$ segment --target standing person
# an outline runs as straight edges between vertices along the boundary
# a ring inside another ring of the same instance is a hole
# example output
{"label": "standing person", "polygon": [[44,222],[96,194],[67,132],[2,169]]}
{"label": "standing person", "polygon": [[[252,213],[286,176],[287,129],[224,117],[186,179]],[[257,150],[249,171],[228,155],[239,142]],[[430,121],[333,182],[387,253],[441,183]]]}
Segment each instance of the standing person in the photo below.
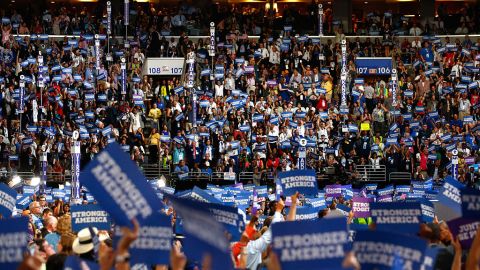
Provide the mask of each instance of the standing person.
{"label": "standing person", "polygon": [[372,115],[374,123],[374,131],[375,133],[379,133],[383,135],[384,133],[385,116],[385,112],[387,111],[384,106],[380,103],[377,103],[377,105],[375,109],[373,111]]}
{"label": "standing person", "polygon": [[374,102],[375,94],[375,90],[371,85],[369,82],[365,82],[364,93],[365,100],[368,112],[371,113],[372,113],[375,105]]}
{"label": "standing person", "polygon": [[149,151],[150,155],[149,162],[153,164],[158,164],[159,160],[159,151],[160,139],[161,135],[160,134],[157,130],[156,128],[153,128],[148,139],[149,143]]}

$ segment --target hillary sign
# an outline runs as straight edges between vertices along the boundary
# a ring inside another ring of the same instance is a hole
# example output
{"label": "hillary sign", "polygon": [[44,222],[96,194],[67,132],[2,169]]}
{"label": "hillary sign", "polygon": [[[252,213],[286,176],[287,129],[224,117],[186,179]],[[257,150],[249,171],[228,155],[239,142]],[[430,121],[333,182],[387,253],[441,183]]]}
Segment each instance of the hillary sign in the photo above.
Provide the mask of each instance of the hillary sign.
{"label": "hillary sign", "polygon": [[285,196],[290,196],[294,194],[298,191],[300,193],[306,195],[317,195],[318,191],[316,179],[316,175],[314,170],[291,170],[293,171],[281,172],[278,174],[278,178]]}
{"label": "hillary sign", "polygon": [[178,76],[182,75],[184,60],[184,58],[147,58],[145,63],[144,70],[144,75],[151,75],[172,76],[178,75]]}

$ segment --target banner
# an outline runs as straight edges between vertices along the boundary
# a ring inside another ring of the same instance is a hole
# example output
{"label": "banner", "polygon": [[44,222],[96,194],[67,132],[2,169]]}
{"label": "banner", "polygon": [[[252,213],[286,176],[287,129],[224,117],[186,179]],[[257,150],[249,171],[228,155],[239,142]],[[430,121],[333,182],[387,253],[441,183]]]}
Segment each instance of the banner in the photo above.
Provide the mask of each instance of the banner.
{"label": "banner", "polygon": [[0,216],[4,218],[7,218],[11,216],[16,204],[16,202],[17,192],[6,185],[2,183],[0,183]]}
{"label": "banner", "polygon": [[89,204],[87,205],[71,205],[72,229],[73,231],[77,232],[84,228],[91,227],[95,227],[99,230],[111,230],[110,219],[106,211],[103,210],[100,206],[93,204]]}
{"label": "banner", "polygon": [[281,184],[282,189],[285,196],[290,196],[294,194],[298,191],[300,193],[304,195],[308,195],[315,196],[318,192],[317,184],[316,179],[316,174],[314,170],[291,170],[293,171],[281,172],[278,174],[278,178]]}
{"label": "banner", "polygon": [[370,202],[373,202],[373,199],[369,198],[357,197],[353,197],[352,202],[352,209],[355,218],[365,218],[370,217]]}
{"label": "banner", "polygon": [[421,264],[424,262],[424,254],[427,248],[427,242],[421,238],[393,233],[394,232],[382,232],[366,230],[360,230],[356,232],[355,239],[353,243],[353,249],[362,269],[396,269],[392,267],[396,257],[402,261],[402,267],[399,269],[420,269]]}
{"label": "banner", "polygon": [[145,75],[173,76],[181,76],[183,71],[184,58],[147,58],[145,61],[143,73]]}
{"label": "banner", "polygon": [[319,36],[323,36],[323,9],[322,4],[319,4],[318,7],[319,20],[318,27],[318,34]]}
{"label": "banner", "polygon": [[28,225],[29,221],[27,217],[16,218],[0,219],[0,269],[17,269],[18,265],[22,262],[24,258],[24,254],[27,250],[27,245],[29,240]]}
{"label": "banner", "polygon": [[81,203],[77,200],[80,200],[80,183],[79,179],[80,171],[80,159],[81,159],[80,155],[81,151],[80,146],[81,145],[80,141],[73,141],[72,151],[71,152],[72,158],[71,173],[72,177],[71,184],[72,192],[71,192],[73,201],[77,203]]}
{"label": "banner", "polygon": [[480,222],[477,216],[477,220],[471,219],[460,218],[453,220],[447,222],[448,226],[454,237],[458,236],[460,242],[464,250],[469,250],[474,239],[476,235],[477,231],[480,226]]}
{"label": "banner", "polygon": [[212,270],[228,270],[233,269],[233,267],[229,252],[230,245],[225,236],[224,227],[212,217],[211,213],[204,203],[199,202],[186,199],[177,198],[169,195],[164,195],[168,197],[177,213],[182,217],[183,225],[183,231],[186,237],[183,247],[186,255],[192,261],[196,260],[201,261],[206,254],[210,255],[212,260]]}
{"label": "banner", "polygon": [[466,189],[462,191],[461,197],[462,205],[462,217],[467,218],[476,218],[480,217],[480,191],[470,188],[466,188]]}
{"label": "banner", "polygon": [[151,186],[139,170],[138,166],[131,160],[129,155],[125,153],[117,143],[110,143],[104,150],[95,157],[80,174],[82,183],[87,187],[89,191],[95,198],[103,209],[108,212],[117,225],[122,226],[130,225],[133,218],[136,218],[140,224],[154,213],[158,211],[163,203],[162,203]]}
{"label": "banner", "polygon": [[[153,265],[170,264],[170,251],[172,247],[172,242],[173,232],[171,222],[171,218],[165,215],[159,213],[155,213],[145,220],[143,225],[140,228],[138,237],[130,246],[129,251],[131,258],[132,264],[141,264]],[[117,227],[115,234],[118,240],[123,236],[121,230]]]}
{"label": "banner", "polygon": [[41,176],[40,193],[44,193],[47,186],[47,167],[48,169],[47,160],[47,153],[43,151],[40,154],[39,161],[40,159],[41,172]]}
{"label": "banner", "polygon": [[215,51],[216,47],[215,42],[215,24],[216,23],[212,22],[210,24],[210,43],[209,56],[214,57],[215,55]]}
{"label": "banner", "polygon": [[422,217],[422,213],[420,203],[416,202],[392,202],[390,203],[370,203],[370,209],[371,215],[376,225],[376,230],[387,231],[394,231],[399,233],[414,234],[418,233],[420,226],[420,222]]}
{"label": "banner", "polygon": [[341,76],[341,106],[344,107],[347,105],[346,89],[347,87],[346,83],[347,75],[347,62],[346,58],[347,58],[346,44],[346,40],[342,40],[341,43],[341,52],[342,60],[341,65],[342,63]]}
{"label": "banner", "polygon": [[129,0],[124,0],[124,25],[127,26],[129,25]]}
{"label": "banner", "polygon": [[344,258],[345,253],[344,246],[349,241],[345,218],[333,218],[331,219],[324,219],[312,221],[305,221],[280,222],[272,224],[272,238],[273,250],[277,255],[283,270],[312,269],[312,266],[318,266],[314,269],[339,269]]}
{"label": "banner", "polygon": [[121,84],[122,82],[121,93],[122,95],[126,95],[127,91],[127,83],[126,66],[125,58],[122,58],[121,61]]}

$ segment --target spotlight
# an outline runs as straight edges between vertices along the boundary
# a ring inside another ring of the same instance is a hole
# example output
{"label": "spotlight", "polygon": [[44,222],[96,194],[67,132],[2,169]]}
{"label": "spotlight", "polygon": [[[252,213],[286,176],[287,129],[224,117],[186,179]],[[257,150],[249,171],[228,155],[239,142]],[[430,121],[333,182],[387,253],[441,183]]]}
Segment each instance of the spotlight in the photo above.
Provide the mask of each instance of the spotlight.
{"label": "spotlight", "polygon": [[22,180],[20,176],[16,175],[14,175],[10,181],[9,184],[10,187],[13,188],[17,187],[20,183],[21,185]]}
{"label": "spotlight", "polygon": [[157,186],[160,188],[166,187],[166,180],[164,176],[163,175],[160,177],[161,178],[157,180]]}
{"label": "spotlight", "polygon": [[38,186],[40,183],[40,177],[32,177],[30,181],[30,186]]}

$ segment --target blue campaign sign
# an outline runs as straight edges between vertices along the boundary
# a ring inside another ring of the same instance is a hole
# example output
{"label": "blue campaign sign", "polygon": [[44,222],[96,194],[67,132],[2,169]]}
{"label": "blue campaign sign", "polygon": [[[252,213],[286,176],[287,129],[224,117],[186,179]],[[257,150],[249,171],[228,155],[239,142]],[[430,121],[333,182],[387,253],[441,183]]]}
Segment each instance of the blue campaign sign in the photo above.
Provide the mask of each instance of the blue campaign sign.
{"label": "blue campaign sign", "polygon": [[209,194],[205,191],[195,186],[192,191],[190,195],[191,198],[202,202],[213,203],[217,203],[221,204],[223,202]]}
{"label": "blue campaign sign", "polygon": [[[334,218],[330,219],[324,219],[312,221],[307,220],[288,222],[281,222],[272,224],[272,242],[274,251],[278,257],[283,270],[304,269],[339,269],[345,254],[345,245],[349,240],[345,219],[341,218]],[[318,268],[321,264],[322,268]]]}
{"label": "blue campaign sign", "polygon": [[392,70],[392,57],[357,57],[355,61],[356,68],[359,75],[390,75]]}
{"label": "blue campaign sign", "polygon": [[27,208],[32,201],[29,195],[23,195],[16,199],[16,208],[21,209],[23,210]]}
{"label": "blue campaign sign", "polygon": [[298,191],[301,194],[315,196],[318,192],[317,183],[316,179],[316,175],[314,170],[291,170],[293,171],[281,172],[278,174],[278,178],[281,184],[282,189],[285,196],[290,196],[294,194]]}
{"label": "blue campaign sign", "polygon": [[[172,229],[170,217],[159,213],[155,213],[145,220],[139,230],[139,236],[131,245],[129,249],[131,256],[132,264],[143,264],[152,265],[169,264],[170,252],[172,245],[173,230]],[[117,239],[120,239],[122,235],[121,230],[117,229],[115,232]]]}
{"label": "blue campaign sign", "polygon": [[448,175],[445,179],[444,185],[437,196],[438,201],[434,203],[436,213],[440,221],[441,220],[451,220],[457,218],[461,216],[461,192],[464,188],[464,185],[459,182]]}
{"label": "blue campaign sign", "polygon": [[91,227],[95,227],[99,230],[111,230],[111,222],[107,212],[103,210],[100,206],[92,204],[88,205],[72,205],[71,208],[72,226],[72,230],[77,232],[84,228]]}
{"label": "blue campaign sign", "polygon": [[207,204],[206,206],[210,211],[218,222],[223,225],[225,229],[231,237],[230,242],[239,240],[241,235],[244,230],[245,225],[243,220],[243,216],[238,213],[238,208],[234,207],[216,204]]}
{"label": "blue campaign sign", "polygon": [[234,194],[228,191],[224,192],[223,192],[221,196],[221,199],[224,205],[230,206],[234,206],[235,204],[235,198]]}
{"label": "blue campaign sign", "polygon": [[322,198],[306,198],[306,203],[313,207],[313,208],[317,208],[318,210],[327,208],[326,207],[326,203],[325,198],[321,197]]}
{"label": "blue campaign sign", "polygon": [[53,189],[52,190],[52,195],[54,199],[62,199],[63,201],[64,197],[65,199],[66,193],[65,189],[61,189],[55,188]]}
{"label": "blue campaign sign", "polygon": [[310,220],[317,219],[318,217],[318,211],[321,209],[309,206],[298,206],[296,211],[295,220]]}
{"label": "blue campaign sign", "polygon": [[391,232],[384,232],[380,233],[375,231],[365,230],[360,230],[356,232],[355,239],[353,243],[353,249],[362,269],[392,269],[396,257],[401,260],[403,267],[399,269],[420,269],[420,267],[424,261],[424,255],[427,249],[427,242],[420,238],[413,236],[408,236]]}
{"label": "blue campaign sign", "polygon": [[0,216],[5,218],[11,216],[16,203],[17,192],[6,185],[2,183],[0,183]]}
{"label": "blue campaign sign", "polygon": [[27,217],[16,218],[0,219],[0,265],[0,269],[17,269],[18,265],[23,261],[29,239],[28,226],[29,221]]}
{"label": "blue campaign sign", "polygon": [[188,259],[201,261],[206,254],[211,255],[212,265],[212,270],[226,270],[233,269],[233,265],[229,253],[229,249],[230,245],[225,236],[225,227],[213,218],[211,213],[207,207],[208,204],[196,201],[174,197],[169,195],[166,195],[172,203],[175,210],[179,213],[182,218],[183,224],[182,228],[186,238],[183,247]]}
{"label": "blue campaign sign", "polygon": [[89,163],[80,175],[80,182],[87,187],[89,191],[95,198],[101,207],[106,210],[118,226],[126,226],[131,225],[131,219],[136,218],[142,226],[144,220],[148,218],[154,213],[158,211],[163,203],[158,197],[150,184],[139,170],[138,167],[117,143],[111,143]]}
{"label": "blue campaign sign", "polygon": [[480,191],[475,189],[469,188],[464,189],[461,194],[462,208],[462,216],[465,218],[476,218],[480,217]]}
{"label": "blue campaign sign", "polygon": [[420,203],[416,202],[389,202],[385,203],[381,202],[371,203],[370,206],[371,216],[376,225],[377,230],[386,231],[393,231],[408,234],[416,234],[420,228],[420,222],[422,219],[422,213]]}
{"label": "blue campaign sign", "polygon": [[68,256],[65,260],[64,265],[64,269],[73,270],[82,270],[86,269],[95,270],[100,269],[99,265],[93,262],[79,258],[80,257],[76,256],[71,255],[73,256]]}
{"label": "blue campaign sign", "polygon": [[426,199],[420,199],[419,201],[421,205],[422,217],[422,221],[426,223],[428,223],[432,222],[435,216],[435,209],[433,203]]}
{"label": "blue campaign sign", "polygon": [[259,187],[255,187],[256,193],[257,191],[257,196],[260,198],[266,198],[268,195],[268,187],[266,186],[257,186]]}

